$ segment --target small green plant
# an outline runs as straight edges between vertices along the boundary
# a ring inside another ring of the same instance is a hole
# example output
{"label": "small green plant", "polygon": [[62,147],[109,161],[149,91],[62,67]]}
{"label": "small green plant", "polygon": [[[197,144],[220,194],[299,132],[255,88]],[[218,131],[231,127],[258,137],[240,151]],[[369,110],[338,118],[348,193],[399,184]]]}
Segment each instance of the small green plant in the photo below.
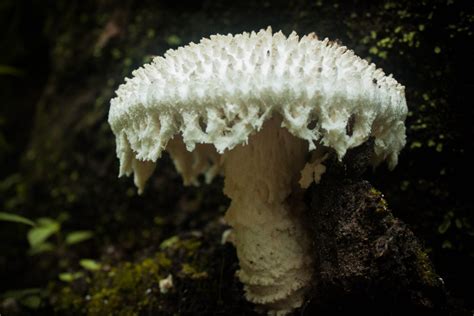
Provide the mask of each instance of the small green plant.
{"label": "small green plant", "polygon": [[26,218],[15,214],[10,213],[0,212],[0,221],[6,221],[11,222],[20,223],[32,226],[35,226],[35,223],[29,219]]}
{"label": "small green plant", "polygon": [[[31,226],[27,233],[27,239],[30,246],[28,253],[30,255],[35,255],[46,252],[52,252],[59,258],[63,258],[66,250],[73,245],[83,242],[93,237],[93,232],[86,230],[79,230],[68,232],[65,235],[62,231],[62,224],[68,219],[68,215],[65,213],[60,214],[56,219],[48,217],[42,217],[34,220],[12,213],[0,212],[0,221],[16,223]],[[13,290],[0,294],[0,300],[12,299],[19,303],[23,306],[33,310],[38,309],[41,305],[45,290],[37,288],[31,289],[25,289]],[[71,282],[83,276],[84,272],[65,272],[58,275],[59,279],[64,282]],[[91,259],[81,259],[78,264],[87,270],[92,271],[100,269],[100,264]],[[69,266],[69,261],[58,261],[60,266]]]}
{"label": "small green plant", "polygon": [[[10,213],[0,212],[0,221],[5,221],[23,224],[32,226],[27,233],[27,237],[30,247],[29,254],[33,255],[49,251],[54,251],[61,253],[68,247],[85,241],[93,237],[93,232],[86,230],[80,230],[68,232],[64,235],[62,232],[62,223],[68,219],[68,215],[65,213],[60,214],[56,219],[48,217],[43,217],[33,220],[27,218],[16,214]],[[52,241],[53,236],[57,236],[55,242]]]}
{"label": "small green plant", "polygon": [[[35,223],[36,225],[29,230],[27,234],[28,240],[31,247],[29,253],[32,255],[48,251],[55,251],[62,254],[66,248],[72,245],[77,244],[92,238],[93,234],[91,231],[81,230],[69,232],[64,235],[61,228],[63,223],[68,219],[68,215],[65,213],[61,213],[57,219],[46,217],[37,219]],[[53,236],[55,236],[55,242],[51,241]]]}
{"label": "small green plant", "polygon": [[[27,236],[30,247],[29,254],[33,255],[36,254],[48,251],[51,251],[55,249],[55,245],[47,240],[56,233],[59,237],[61,227],[61,223],[56,220],[49,218],[38,218],[35,224],[28,232]],[[58,242],[59,245],[59,239]]]}
{"label": "small green plant", "polygon": [[[58,275],[58,278],[62,281],[68,283],[72,282],[80,278],[85,276],[84,272],[82,271],[76,271],[74,272],[63,272]],[[94,260],[90,259],[80,259],[79,264],[82,268],[91,272],[97,271],[101,269],[101,264]]]}
{"label": "small green plant", "polygon": [[33,310],[37,309],[40,307],[44,294],[45,296],[44,290],[37,288],[28,288],[24,289],[8,291],[0,295],[0,300],[12,299],[21,304],[21,305]]}

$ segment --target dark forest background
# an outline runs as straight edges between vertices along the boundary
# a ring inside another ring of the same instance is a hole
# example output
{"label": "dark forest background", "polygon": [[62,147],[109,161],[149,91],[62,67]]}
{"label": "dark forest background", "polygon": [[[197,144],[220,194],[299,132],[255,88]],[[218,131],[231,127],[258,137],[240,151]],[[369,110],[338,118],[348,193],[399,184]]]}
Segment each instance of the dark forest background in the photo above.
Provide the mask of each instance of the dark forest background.
{"label": "dark forest background", "polygon": [[[474,281],[473,150],[473,37],[474,7],[469,0],[409,1],[196,1],[68,1],[2,0],[0,8],[0,214],[0,314],[49,314],[53,311],[64,314],[137,314],[199,311],[203,313],[250,313],[252,307],[240,300],[242,290],[232,276],[237,263],[232,247],[219,245],[220,235],[225,228],[218,222],[229,202],[221,192],[222,181],[198,188],[183,186],[169,159],[163,157],[144,196],[137,196],[132,179],[118,178],[118,161],[115,155],[115,141],[107,122],[109,102],[118,86],[131,71],[168,50],[216,33],[238,33],[272,26],[274,31],[282,30],[287,35],[294,30],[301,35],[312,32],[340,42],[393,76],[405,86],[409,112],[407,120],[407,144],[394,171],[389,172],[384,165],[366,174],[366,178],[384,194],[394,214],[405,222],[422,241],[446,287],[452,302],[472,312],[474,308],[472,285]],[[157,281],[171,272],[178,276],[175,292],[167,296],[158,296]]]}

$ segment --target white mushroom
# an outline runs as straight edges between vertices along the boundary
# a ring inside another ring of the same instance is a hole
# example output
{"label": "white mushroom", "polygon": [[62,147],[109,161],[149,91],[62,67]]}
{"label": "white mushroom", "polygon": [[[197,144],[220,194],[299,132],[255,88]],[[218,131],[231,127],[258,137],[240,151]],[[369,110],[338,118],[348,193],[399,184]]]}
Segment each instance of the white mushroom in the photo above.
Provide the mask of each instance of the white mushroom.
{"label": "white mushroom", "polygon": [[171,274],[169,274],[166,278],[162,279],[159,281],[159,285],[160,293],[165,294],[169,292],[173,287],[174,286],[173,282],[173,278]]}
{"label": "white mushroom", "polygon": [[[331,148],[341,160],[347,150],[374,138],[374,166],[387,159],[390,167],[396,166],[398,153],[405,144],[405,118],[407,110],[403,87],[375,66],[356,56],[353,52],[326,39],[321,41],[313,34],[299,38],[294,32],[287,38],[280,32],[275,34],[269,29],[235,35],[215,35],[169,52],[133,72],[133,77],[120,86],[110,108],[109,122],[116,137],[121,176],[133,173],[140,192],[153,171],[155,163],[165,149],[169,152],[185,184],[198,184],[197,177],[204,173],[207,182],[220,172],[225,178],[224,192],[232,201],[225,218],[233,228],[232,241],[236,247],[240,265],[238,277],[244,284],[246,298],[272,314],[285,314],[301,306],[311,282],[313,261],[311,249],[318,241],[310,241],[303,219],[305,207],[301,199],[303,187],[308,187],[312,180],[318,182],[325,169],[322,163]],[[313,153],[312,162],[305,166],[309,150]]]}

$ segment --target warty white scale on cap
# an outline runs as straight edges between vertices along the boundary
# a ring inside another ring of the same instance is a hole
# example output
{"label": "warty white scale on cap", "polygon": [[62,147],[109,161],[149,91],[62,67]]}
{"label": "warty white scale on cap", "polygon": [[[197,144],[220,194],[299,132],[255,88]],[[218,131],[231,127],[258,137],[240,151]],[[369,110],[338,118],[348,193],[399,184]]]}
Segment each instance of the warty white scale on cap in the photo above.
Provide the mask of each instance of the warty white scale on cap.
{"label": "warty white scale on cap", "polygon": [[[151,162],[155,162],[167,147],[169,140],[180,133],[187,150],[192,152],[197,144],[213,144],[219,154],[245,142],[251,134],[259,130],[264,122],[274,114],[279,113],[282,117],[282,125],[292,134],[309,142],[309,150],[314,150],[319,143],[335,150],[341,159],[348,149],[360,145],[370,137],[375,137],[375,151],[374,166],[387,159],[390,167],[396,166],[398,155],[405,143],[405,129],[404,122],[407,110],[403,86],[375,66],[358,57],[350,50],[326,39],[321,41],[313,33],[299,38],[295,31],[286,37],[280,32],[273,34],[271,28],[262,31],[232,35],[214,35],[175,50],[168,50],[163,57],[156,57],[152,62],[136,70],[116,92],[117,96],[112,100],[108,119],[117,140],[117,154],[121,162],[120,175],[135,173],[135,182],[141,191],[154,166]],[[346,128],[351,117],[353,121],[352,133],[348,134]],[[195,172],[205,172],[211,167],[203,167]]]}

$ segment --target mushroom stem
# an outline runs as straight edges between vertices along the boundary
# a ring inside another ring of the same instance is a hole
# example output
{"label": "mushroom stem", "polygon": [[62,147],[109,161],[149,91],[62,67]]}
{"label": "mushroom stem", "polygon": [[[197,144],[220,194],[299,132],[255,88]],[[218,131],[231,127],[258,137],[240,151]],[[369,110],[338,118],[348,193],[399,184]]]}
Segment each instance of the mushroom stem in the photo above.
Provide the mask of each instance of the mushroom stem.
{"label": "mushroom stem", "polygon": [[236,273],[244,286],[246,298],[266,310],[271,314],[283,315],[302,305],[305,293],[309,286],[312,274],[311,242],[303,220],[304,204],[301,199],[301,190],[298,185],[301,170],[303,169],[308,148],[307,142],[292,135],[285,129],[281,128],[281,119],[276,116],[265,123],[262,130],[250,137],[248,145],[241,145],[226,153],[223,158],[225,181],[224,193],[233,200],[225,216],[227,223],[233,227],[232,241],[236,248],[241,269]]}

